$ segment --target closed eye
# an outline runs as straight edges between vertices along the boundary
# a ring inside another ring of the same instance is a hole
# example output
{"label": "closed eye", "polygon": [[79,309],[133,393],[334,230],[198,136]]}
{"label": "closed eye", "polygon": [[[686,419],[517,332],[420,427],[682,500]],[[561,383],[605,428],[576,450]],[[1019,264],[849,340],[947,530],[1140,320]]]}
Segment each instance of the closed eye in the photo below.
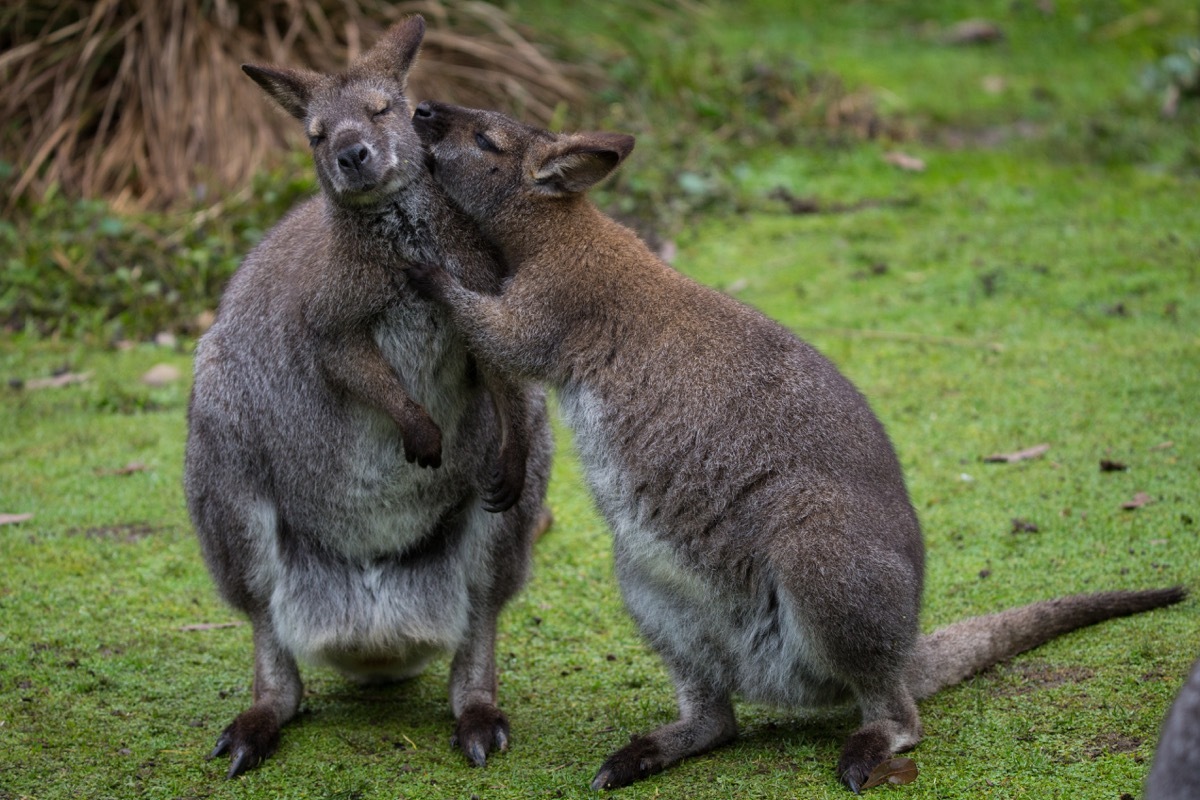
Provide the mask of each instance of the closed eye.
{"label": "closed eye", "polygon": [[481,133],[475,133],[475,141],[478,147],[485,151],[497,154],[501,152],[500,148],[495,145],[488,137]]}
{"label": "closed eye", "polygon": [[392,111],[391,105],[388,105],[372,114],[372,119],[377,119],[381,117],[386,115]]}
{"label": "closed eye", "polygon": [[312,135],[308,136],[310,147],[315,148],[322,142],[324,141],[325,137],[324,135]]}

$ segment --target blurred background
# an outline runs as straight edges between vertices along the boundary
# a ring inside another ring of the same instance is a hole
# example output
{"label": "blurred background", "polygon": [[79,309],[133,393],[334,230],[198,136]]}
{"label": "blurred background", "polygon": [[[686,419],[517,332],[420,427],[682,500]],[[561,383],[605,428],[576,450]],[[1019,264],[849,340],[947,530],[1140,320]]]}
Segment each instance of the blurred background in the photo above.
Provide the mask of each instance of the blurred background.
{"label": "blurred background", "polygon": [[[371,44],[386,26],[407,14],[422,13],[430,25],[411,95],[502,109],[549,128],[609,127],[638,135],[637,165],[621,172],[599,199],[658,246],[667,243],[689,215],[699,211],[731,212],[781,203],[805,210],[790,190],[748,191],[736,168],[757,148],[802,149],[814,158],[857,141],[987,147],[1015,140],[1039,140],[1068,158],[1159,164],[1163,169],[1195,171],[1200,160],[1194,134],[1200,85],[1200,25],[1194,4],[1031,0],[992,2],[730,2],[691,0],[581,4],[540,0],[487,3],[476,0],[267,0],[16,0],[0,9],[0,247],[4,248],[0,326],[46,334],[139,338],[164,330],[199,333],[239,258],[290,205],[316,188],[299,127],[267,101],[238,68],[242,62],[267,62],[336,70]],[[1005,71],[986,71],[999,58]]]}

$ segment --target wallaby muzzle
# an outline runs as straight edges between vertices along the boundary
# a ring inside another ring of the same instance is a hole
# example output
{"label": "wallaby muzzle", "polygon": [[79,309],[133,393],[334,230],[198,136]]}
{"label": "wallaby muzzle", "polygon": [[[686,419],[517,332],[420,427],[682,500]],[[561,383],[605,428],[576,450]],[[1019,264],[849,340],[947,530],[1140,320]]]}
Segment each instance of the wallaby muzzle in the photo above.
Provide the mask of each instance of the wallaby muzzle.
{"label": "wallaby muzzle", "polygon": [[422,143],[427,146],[442,140],[449,128],[447,112],[452,111],[455,107],[431,101],[424,101],[416,107],[412,120],[415,129]]}
{"label": "wallaby muzzle", "polygon": [[357,131],[346,131],[333,142],[338,176],[338,188],[342,191],[362,192],[372,189],[380,182],[382,175],[373,148],[363,140]]}

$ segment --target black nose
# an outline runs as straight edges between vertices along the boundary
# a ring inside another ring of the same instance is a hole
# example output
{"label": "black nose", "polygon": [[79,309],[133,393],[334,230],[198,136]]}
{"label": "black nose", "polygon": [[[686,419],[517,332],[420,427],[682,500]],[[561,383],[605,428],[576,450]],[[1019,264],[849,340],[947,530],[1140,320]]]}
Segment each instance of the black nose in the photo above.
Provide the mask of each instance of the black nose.
{"label": "black nose", "polygon": [[364,164],[370,160],[371,156],[370,150],[363,143],[356,143],[342,149],[337,156],[337,163],[344,173],[351,174],[356,174],[360,172]]}
{"label": "black nose", "polygon": [[426,119],[433,117],[435,113],[434,107],[432,101],[422,101],[416,108],[414,114],[415,117]]}

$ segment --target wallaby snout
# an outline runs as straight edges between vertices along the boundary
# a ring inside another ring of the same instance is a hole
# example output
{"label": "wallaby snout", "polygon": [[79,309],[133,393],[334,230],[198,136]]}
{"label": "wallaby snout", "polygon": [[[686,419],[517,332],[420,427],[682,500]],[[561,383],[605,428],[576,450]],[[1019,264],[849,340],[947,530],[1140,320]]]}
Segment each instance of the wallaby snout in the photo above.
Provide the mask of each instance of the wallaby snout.
{"label": "wallaby snout", "polygon": [[343,175],[349,180],[364,183],[370,182],[370,175],[368,171],[371,167],[372,151],[367,145],[361,142],[354,142],[339,150],[337,156],[337,164]]}
{"label": "wallaby snout", "polygon": [[453,108],[444,104],[426,100],[420,103],[415,109],[412,121],[420,139],[426,146],[443,139],[447,129],[446,121],[447,111]]}

